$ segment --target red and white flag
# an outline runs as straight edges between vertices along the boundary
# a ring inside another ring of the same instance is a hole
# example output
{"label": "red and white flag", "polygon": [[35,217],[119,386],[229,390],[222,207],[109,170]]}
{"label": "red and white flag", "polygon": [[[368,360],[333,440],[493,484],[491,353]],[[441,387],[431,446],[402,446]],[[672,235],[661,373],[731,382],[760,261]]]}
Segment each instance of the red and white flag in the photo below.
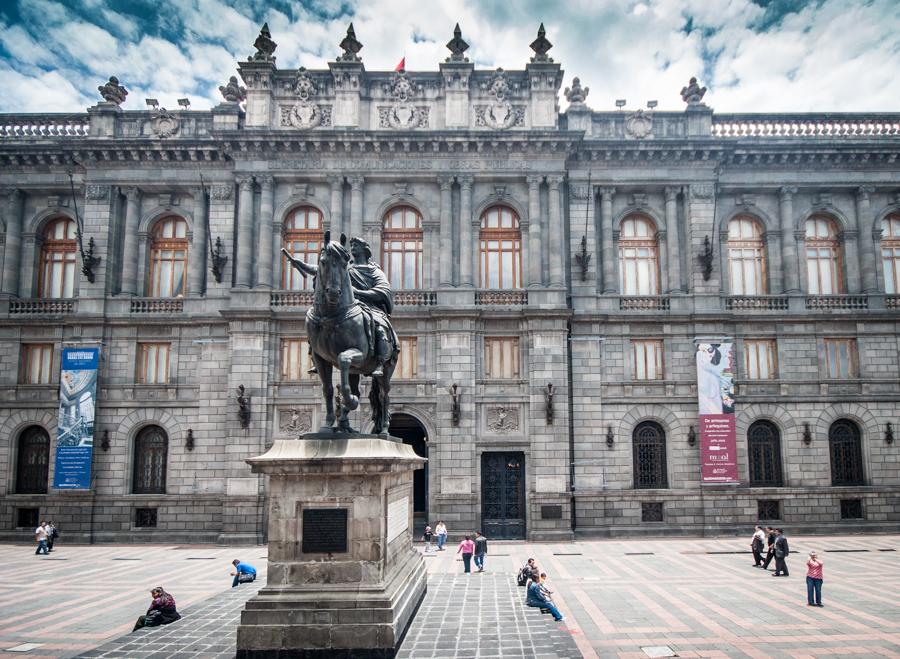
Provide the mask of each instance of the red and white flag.
{"label": "red and white flag", "polygon": [[395,68],[395,72],[400,72],[405,71],[405,55],[400,61]]}

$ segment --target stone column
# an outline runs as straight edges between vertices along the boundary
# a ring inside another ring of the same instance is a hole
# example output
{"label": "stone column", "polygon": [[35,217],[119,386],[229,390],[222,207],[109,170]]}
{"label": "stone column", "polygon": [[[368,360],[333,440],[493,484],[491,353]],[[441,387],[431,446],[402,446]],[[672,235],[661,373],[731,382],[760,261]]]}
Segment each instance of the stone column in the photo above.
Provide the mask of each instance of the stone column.
{"label": "stone column", "polygon": [[283,289],[283,279],[282,268],[286,266],[284,258],[280,251],[283,245],[283,223],[280,221],[273,221],[272,242],[272,289]]}
{"label": "stone column", "polygon": [[442,289],[453,285],[453,244],[451,207],[452,203],[451,193],[452,177],[447,176],[438,178],[440,188],[440,230],[439,255],[429,255],[429,258],[438,258],[440,263],[438,283]]}
{"label": "stone column", "polygon": [[331,199],[330,204],[330,230],[337,238],[343,230],[343,222],[342,218],[343,206],[343,193],[344,177],[341,175],[335,175],[328,178],[330,186]]}
{"label": "stone column", "polygon": [[235,288],[250,288],[252,281],[252,250],[253,228],[253,206],[254,202],[253,176],[242,176],[237,179],[239,189],[238,212],[238,239],[236,263],[237,273],[235,284]]}
{"label": "stone column", "polygon": [[766,247],[766,268],[768,272],[768,280],[766,283],[766,292],[770,294],[779,291],[784,290],[783,279],[782,261],[780,254],[780,237],[777,231],[765,231],[764,240]]}
{"label": "stone column", "polygon": [[8,194],[6,220],[6,233],[4,253],[4,261],[2,277],[2,292],[9,296],[19,296],[19,273],[21,260],[22,224],[23,218],[24,194],[19,190],[13,190]]}
{"label": "stone column", "polygon": [[478,253],[477,237],[473,237],[472,200],[472,193],[473,177],[457,177],[460,185],[460,209],[459,232],[460,267],[460,278],[459,283],[461,287],[479,287],[480,283],[476,282],[473,267],[474,260],[473,255]]}
{"label": "stone column", "polygon": [[782,187],[779,191],[779,216],[782,241],[782,257],[783,265],[784,293],[800,293],[800,264],[798,259],[797,248],[793,224],[793,216],[792,195],[797,192],[797,187]]}
{"label": "stone column", "polygon": [[137,295],[138,291],[137,275],[139,255],[140,189],[131,185],[123,190],[126,197],[125,221],[123,243],[123,253],[121,291],[122,295]]}
{"label": "stone column", "polygon": [[664,188],[665,200],[666,242],[668,262],[668,279],[667,294],[679,293],[683,291],[681,279],[681,257],[677,219],[677,196],[679,189],[675,187],[668,187]]}
{"label": "stone column", "polygon": [[842,232],[841,238],[844,248],[844,254],[846,266],[846,287],[844,293],[856,294],[860,292],[860,261],[858,245],[858,236],[859,232],[855,229],[847,229]]}
{"label": "stone column", "polygon": [[206,195],[203,188],[194,189],[194,213],[191,251],[189,255],[188,296],[201,296],[203,292],[204,271],[206,266],[208,237],[207,230],[207,218]]}
{"label": "stone column", "polygon": [[528,176],[527,181],[529,192],[529,211],[528,248],[529,268],[528,287],[533,288],[541,287],[543,283],[541,231],[542,231],[540,212],[540,187],[543,176]]}
{"label": "stone column", "polygon": [[617,289],[614,242],[613,238],[612,203],[615,188],[600,188],[601,202],[601,234],[600,238],[602,257],[602,266],[603,276],[602,289],[604,294],[615,294]]}
{"label": "stone column", "polygon": [[856,196],[856,206],[857,226],[859,233],[859,264],[863,293],[870,294],[878,292],[877,273],[877,265],[881,260],[877,254],[874,237],[878,229],[873,225],[874,219],[871,214],[869,195],[875,190],[870,185],[858,188]]}
{"label": "stone column", "polygon": [[362,238],[363,224],[363,193],[364,177],[357,175],[348,177],[351,187],[351,196],[350,223],[348,239],[352,237],[358,237]]}
{"label": "stone column", "polygon": [[273,243],[274,181],[272,176],[262,176],[259,180],[261,187],[260,220],[258,241],[259,239],[257,258],[257,277],[256,286],[262,288],[273,288]]}
{"label": "stone column", "polygon": [[564,276],[564,263],[566,262],[563,237],[564,229],[561,214],[561,205],[560,186],[563,176],[547,176],[549,192],[549,210],[550,286],[555,287],[563,287],[565,283]]}

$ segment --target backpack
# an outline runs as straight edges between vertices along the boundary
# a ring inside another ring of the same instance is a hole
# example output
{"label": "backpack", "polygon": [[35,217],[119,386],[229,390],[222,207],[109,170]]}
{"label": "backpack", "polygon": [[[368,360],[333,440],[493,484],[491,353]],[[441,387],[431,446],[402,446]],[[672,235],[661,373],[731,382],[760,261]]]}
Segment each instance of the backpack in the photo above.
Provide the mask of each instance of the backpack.
{"label": "backpack", "polygon": [[527,569],[523,567],[519,571],[516,578],[517,582],[517,586],[522,587],[526,586],[530,573]]}

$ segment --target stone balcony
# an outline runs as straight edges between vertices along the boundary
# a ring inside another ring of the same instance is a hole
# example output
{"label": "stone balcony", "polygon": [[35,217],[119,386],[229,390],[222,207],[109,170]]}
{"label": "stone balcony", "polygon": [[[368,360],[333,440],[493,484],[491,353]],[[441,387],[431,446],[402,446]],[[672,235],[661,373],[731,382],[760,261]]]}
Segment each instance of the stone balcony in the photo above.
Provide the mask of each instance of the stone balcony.
{"label": "stone balcony", "polygon": [[807,310],[814,311],[850,311],[865,310],[869,308],[868,295],[819,295],[811,296],[807,295],[805,299],[805,305]]}
{"label": "stone balcony", "polygon": [[184,309],[184,303],[182,298],[134,298],[130,300],[130,312],[133,314],[162,314],[181,313]]}
{"label": "stone balcony", "polygon": [[22,298],[22,299],[9,299],[9,314],[19,316],[54,315],[65,315],[73,313],[76,307],[76,298]]}
{"label": "stone balcony", "polygon": [[788,295],[761,295],[759,296],[729,296],[725,298],[725,309],[728,311],[745,311],[755,313],[760,312],[787,311],[789,307]]}
{"label": "stone balcony", "polygon": [[670,311],[670,300],[668,296],[621,296],[618,300],[619,311],[647,311],[651,312],[666,311]]}

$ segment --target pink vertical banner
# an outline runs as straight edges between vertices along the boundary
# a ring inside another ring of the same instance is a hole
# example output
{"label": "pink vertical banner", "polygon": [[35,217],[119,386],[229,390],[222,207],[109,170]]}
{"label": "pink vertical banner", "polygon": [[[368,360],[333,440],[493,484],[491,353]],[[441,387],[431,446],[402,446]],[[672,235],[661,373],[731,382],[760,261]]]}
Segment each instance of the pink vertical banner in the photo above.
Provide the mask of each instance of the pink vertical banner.
{"label": "pink vertical banner", "polygon": [[733,343],[698,343],[696,358],[697,367],[701,457],[701,484],[738,484],[734,406]]}

